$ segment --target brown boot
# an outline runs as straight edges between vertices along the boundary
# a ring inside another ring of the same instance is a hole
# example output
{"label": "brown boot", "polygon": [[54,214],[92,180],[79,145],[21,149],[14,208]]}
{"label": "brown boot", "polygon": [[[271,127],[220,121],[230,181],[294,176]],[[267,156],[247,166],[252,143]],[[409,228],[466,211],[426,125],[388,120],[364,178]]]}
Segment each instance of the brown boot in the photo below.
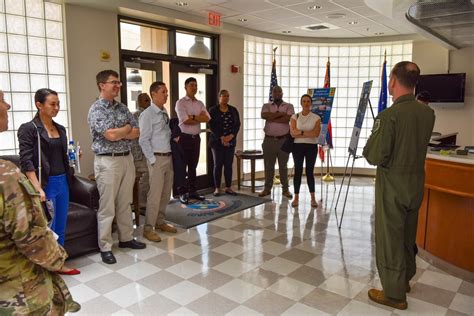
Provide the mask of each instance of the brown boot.
{"label": "brown boot", "polygon": [[177,231],[177,229],[173,226],[169,224],[165,223],[163,224],[154,226],[156,230],[160,230],[164,232],[172,233],[176,233]]}
{"label": "brown boot", "polygon": [[143,233],[143,237],[150,241],[156,242],[160,242],[161,240],[161,238],[155,230],[151,227],[147,226],[146,228],[145,226]]}
{"label": "brown boot", "polygon": [[407,303],[406,301],[396,300],[389,298],[384,295],[383,291],[375,289],[371,289],[368,291],[368,295],[371,300],[379,304],[385,305],[394,308],[398,309],[403,310],[407,309]]}
{"label": "brown boot", "polygon": [[265,190],[265,189],[259,193],[258,196],[260,197],[264,197],[271,194],[271,191],[269,190]]}
{"label": "brown boot", "polygon": [[294,196],[287,190],[285,191],[284,192],[283,190],[282,195],[288,198],[289,199],[290,199]]}

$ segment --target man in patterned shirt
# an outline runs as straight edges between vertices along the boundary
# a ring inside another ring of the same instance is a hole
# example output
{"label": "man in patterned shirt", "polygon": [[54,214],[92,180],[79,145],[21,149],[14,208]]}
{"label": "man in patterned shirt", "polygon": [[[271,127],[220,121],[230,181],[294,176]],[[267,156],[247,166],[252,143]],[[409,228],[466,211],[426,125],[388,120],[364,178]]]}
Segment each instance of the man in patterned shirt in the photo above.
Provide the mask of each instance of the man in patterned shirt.
{"label": "man in patterned shirt", "polygon": [[99,97],[91,106],[88,116],[88,122],[93,139],[92,148],[95,155],[94,164],[95,176],[100,196],[98,215],[98,238],[102,261],[108,264],[117,263],[112,251],[112,221],[116,218],[118,230],[120,248],[144,249],[146,245],[133,239],[133,225],[131,207],[133,186],[135,178],[135,169],[132,155],[130,155],[131,140],[138,138],[139,134],[138,124],[126,105],[119,103],[114,99],[119,95],[121,84],[118,73],[112,70],[103,70],[96,75],[96,82],[100,93]]}

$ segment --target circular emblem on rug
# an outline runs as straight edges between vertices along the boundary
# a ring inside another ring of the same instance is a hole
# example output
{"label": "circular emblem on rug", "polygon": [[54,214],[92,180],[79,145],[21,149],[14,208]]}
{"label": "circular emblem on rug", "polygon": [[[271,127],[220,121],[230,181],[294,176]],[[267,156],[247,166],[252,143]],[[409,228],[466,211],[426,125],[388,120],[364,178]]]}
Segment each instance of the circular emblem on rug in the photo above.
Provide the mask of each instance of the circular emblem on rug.
{"label": "circular emblem on rug", "polygon": [[207,199],[203,201],[199,201],[195,203],[185,204],[181,204],[181,207],[198,211],[201,210],[206,211],[204,210],[209,210],[216,211],[222,209],[226,207],[226,205],[224,201],[216,201],[211,199]]}

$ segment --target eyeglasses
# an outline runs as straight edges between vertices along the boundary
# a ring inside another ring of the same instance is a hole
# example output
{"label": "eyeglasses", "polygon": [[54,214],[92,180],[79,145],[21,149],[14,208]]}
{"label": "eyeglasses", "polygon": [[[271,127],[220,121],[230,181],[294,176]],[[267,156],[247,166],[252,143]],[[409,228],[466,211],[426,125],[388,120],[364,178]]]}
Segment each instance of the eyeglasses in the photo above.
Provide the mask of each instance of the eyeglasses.
{"label": "eyeglasses", "polygon": [[103,83],[109,83],[114,85],[118,85],[121,86],[122,84],[122,82],[117,80],[112,80],[114,81],[107,81]]}

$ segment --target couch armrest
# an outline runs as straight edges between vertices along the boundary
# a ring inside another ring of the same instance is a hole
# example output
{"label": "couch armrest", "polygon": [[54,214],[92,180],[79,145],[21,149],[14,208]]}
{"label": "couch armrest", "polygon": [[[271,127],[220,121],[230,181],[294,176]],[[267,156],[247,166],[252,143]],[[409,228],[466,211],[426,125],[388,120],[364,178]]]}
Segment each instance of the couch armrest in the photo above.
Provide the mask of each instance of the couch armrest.
{"label": "couch armrest", "polygon": [[70,193],[70,201],[78,204],[83,205],[91,209],[97,210],[99,207],[99,193],[95,182],[79,176],[73,175],[71,176]]}

